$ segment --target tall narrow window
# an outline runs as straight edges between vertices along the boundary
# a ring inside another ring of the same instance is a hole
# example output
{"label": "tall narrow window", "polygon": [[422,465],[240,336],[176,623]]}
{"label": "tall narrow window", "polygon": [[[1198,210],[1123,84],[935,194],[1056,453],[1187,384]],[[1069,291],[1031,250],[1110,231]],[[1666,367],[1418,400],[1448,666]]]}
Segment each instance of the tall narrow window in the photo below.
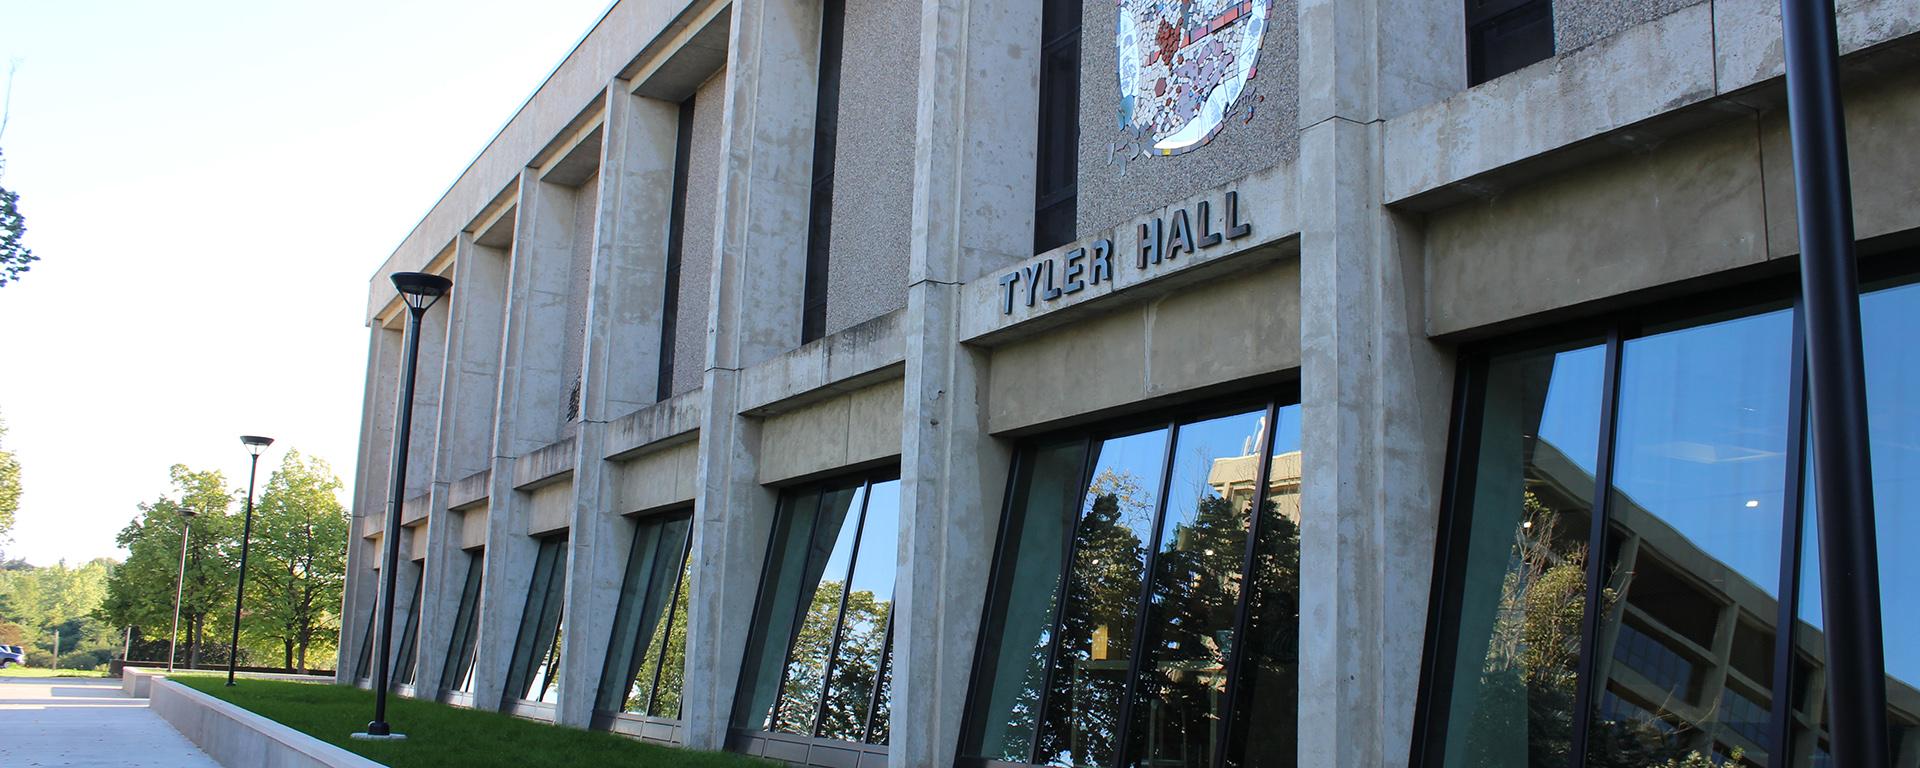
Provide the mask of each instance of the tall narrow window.
{"label": "tall narrow window", "polygon": [[1553,12],[1551,0],[1466,0],[1466,13],[1469,85],[1477,85],[1550,57],[1554,54]]}
{"label": "tall narrow window", "polygon": [[1151,766],[1292,765],[1297,674],[1299,471],[1298,406],[1233,409],[1131,429],[1117,428],[1041,440],[1022,449],[1016,459],[961,747],[963,758],[1063,766]]}
{"label": "tall narrow window", "polygon": [[691,96],[679,105],[673,178],[669,214],[669,227],[663,278],[664,289],[656,400],[665,400],[672,396],[676,362],[675,355],[677,344],[681,264],[695,99]]}
{"label": "tall narrow window", "polygon": [[802,344],[821,338],[825,333],[828,289],[832,204],[837,137],[844,15],[844,0],[824,0],[822,13],[810,207],[808,224],[801,338]]}
{"label": "tall narrow window", "polygon": [[515,699],[545,703],[556,701],[558,694],[554,678],[558,672],[559,655],[563,645],[560,631],[565,583],[567,538],[564,534],[541,539],[529,588],[528,599],[522,617],[505,689],[508,705]]}
{"label": "tall narrow window", "polygon": [[[377,601],[375,606],[369,613],[365,626],[355,669],[356,680],[370,680],[372,673],[373,644],[374,638],[373,630],[379,616]],[[379,571],[375,570],[374,574],[375,584],[379,584]]]}
{"label": "tall narrow window", "polygon": [[415,564],[411,569],[413,576],[412,602],[399,638],[399,651],[391,677],[400,685],[412,685],[415,677],[417,637],[422,604],[421,600],[423,592],[423,564]]}
{"label": "tall narrow window", "polygon": [[666,675],[663,664],[684,662],[668,649],[678,640],[684,643],[685,620],[683,600],[687,553],[690,546],[691,516],[684,514],[667,514],[639,521],[614,617],[614,627],[595,709],[605,712],[622,712],[668,718],[677,717],[679,670]]}
{"label": "tall narrow window", "polygon": [[442,678],[442,685],[449,690],[466,692],[471,691],[472,675],[477,649],[478,612],[484,571],[484,549],[468,550],[467,571],[455,617],[452,636]]}
{"label": "tall narrow window", "polygon": [[868,478],[810,487],[783,494],[757,607],[734,717],[735,727],[884,745],[888,732],[890,625],[898,533],[898,480]]}
{"label": "tall narrow window", "polygon": [[1034,252],[1039,253],[1072,241],[1076,233],[1077,200],[1079,82],[1082,0],[1043,0],[1042,13],[1037,150]]}

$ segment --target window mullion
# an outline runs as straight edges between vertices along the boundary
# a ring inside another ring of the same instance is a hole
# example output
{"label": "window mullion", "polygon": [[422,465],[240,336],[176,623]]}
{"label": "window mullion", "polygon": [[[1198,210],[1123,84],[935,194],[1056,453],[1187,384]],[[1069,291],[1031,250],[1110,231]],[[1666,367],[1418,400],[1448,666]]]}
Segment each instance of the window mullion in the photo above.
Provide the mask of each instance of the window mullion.
{"label": "window mullion", "polygon": [[1601,629],[1601,603],[1604,592],[1605,543],[1609,517],[1615,436],[1620,385],[1620,371],[1624,344],[1622,331],[1617,326],[1608,332],[1604,356],[1603,383],[1594,490],[1587,554],[1587,582],[1581,629],[1581,641],[1569,760],[1570,768],[1585,768],[1592,705],[1597,693],[1593,676],[1598,668],[1598,639]]}
{"label": "window mullion", "polygon": [[1090,435],[1082,443],[1083,468],[1078,478],[1080,482],[1075,487],[1080,488],[1078,506],[1070,512],[1074,515],[1073,525],[1068,527],[1067,548],[1060,575],[1057,582],[1046,664],[1043,670],[1043,682],[1035,709],[1035,723],[1030,740],[1027,763],[1036,763],[1040,737],[1046,727],[1046,718],[1053,688],[1055,671],[1058,661],[1058,651],[1063,630],[1064,608],[1069,596],[1067,592],[1068,578],[1073,568],[1078,549],[1079,529],[1083,516],[1079,510],[1085,503],[1093,462],[1093,439]]}
{"label": "window mullion", "polygon": [[1136,604],[1136,620],[1126,679],[1122,692],[1119,726],[1116,733],[1116,766],[1126,766],[1132,723],[1132,710],[1146,646],[1145,639],[1148,623],[1148,612],[1157,572],[1157,564],[1170,488],[1172,464],[1179,437],[1179,424],[1171,421],[1166,428],[1168,434],[1161,467],[1161,477],[1139,598]]}
{"label": "window mullion", "polygon": [[815,717],[811,729],[811,735],[818,737],[827,704],[827,693],[831,686],[831,675],[841,644],[846,608],[851,589],[851,578],[858,563],[862,539],[864,534],[864,523],[871,492],[872,484],[870,480],[863,483],[860,509],[855,516],[856,528],[846,572],[842,580],[842,589],[835,615],[828,653],[823,661],[819,700],[816,705]]}
{"label": "window mullion", "polygon": [[1771,765],[1785,765],[1791,748],[1795,667],[1793,657],[1798,619],[1805,505],[1804,487],[1808,420],[1805,397],[1807,384],[1805,339],[1801,302],[1796,298],[1793,310],[1789,396],[1789,415],[1780,563],[1778,613],[1775,626],[1774,670],[1768,732],[1773,743],[1768,746]]}
{"label": "window mullion", "polygon": [[1256,452],[1256,465],[1246,544],[1244,548],[1241,586],[1235,609],[1234,627],[1226,672],[1224,712],[1219,727],[1219,747],[1215,749],[1212,764],[1213,768],[1224,768],[1227,751],[1231,744],[1240,677],[1245,655],[1247,629],[1249,624],[1261,519],[1270,476],[1278,410],[1278,403],[1270,401],[1267,405],[1264,430]]}

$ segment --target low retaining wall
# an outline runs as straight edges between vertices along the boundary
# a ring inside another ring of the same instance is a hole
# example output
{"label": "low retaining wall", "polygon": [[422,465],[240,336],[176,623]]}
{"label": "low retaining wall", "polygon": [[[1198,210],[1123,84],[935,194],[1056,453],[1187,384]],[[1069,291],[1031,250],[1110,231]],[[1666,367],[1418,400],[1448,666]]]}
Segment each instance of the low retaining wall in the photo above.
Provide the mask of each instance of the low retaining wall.
{"label": "low retaining wall", "polygon": [[[149,698],[152,684],[155,679],[165,679],[169,673],[162,669],[149,669],[134,667],[125,667],[121,676],[123,693],[132,698]],[[279,673],[243,673],[237,676],[246,679],[265,679],[328,683],[334,682],[332,676],[303,675]]]}
{"label": "low retaining wall", "polygon": [[169,680],[161,679],[151,682],[151,709],[220,764],[229,768],[384,768],[379,764],[234,705]]}

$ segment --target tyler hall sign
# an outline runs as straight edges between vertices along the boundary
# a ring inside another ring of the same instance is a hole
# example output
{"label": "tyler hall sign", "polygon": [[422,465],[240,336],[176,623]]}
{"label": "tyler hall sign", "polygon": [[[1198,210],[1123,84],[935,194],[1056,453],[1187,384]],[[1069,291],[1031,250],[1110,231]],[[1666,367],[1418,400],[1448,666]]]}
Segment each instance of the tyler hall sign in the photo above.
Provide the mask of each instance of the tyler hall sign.
{"label": "tyler hall sign", "polygon": [[[1139,223],[1131,261],[1137,270],[1144,271],[1175,260],[1183,253],[1190,255],[1251,234],[1251,225],[1242,218],[1237,191],[1226,192],[1220,214],[1220,227],[1216,229],[1211,201],[1200,201],[1189,208],[1175,209],[1170,216],[1158,217]],[[1100,238],[1057,255],[1023,265],[1000,276],[1002,314],[1011,314],[1018,300],[1028,308],[1039,302],[1050,302],[1114,280],[1114,244],[1110,239]]]}

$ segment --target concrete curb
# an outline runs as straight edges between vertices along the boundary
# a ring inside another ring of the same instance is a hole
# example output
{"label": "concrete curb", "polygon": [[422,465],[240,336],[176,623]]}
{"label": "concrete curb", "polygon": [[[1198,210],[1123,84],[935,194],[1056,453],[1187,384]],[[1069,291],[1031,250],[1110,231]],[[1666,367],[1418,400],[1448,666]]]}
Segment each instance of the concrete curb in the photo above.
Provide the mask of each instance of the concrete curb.
{"label": "concrete curb", "polygon": [[[170,673],[164,670],[139,668],[127,668],[123,670],[121,686],[124,694],[132,698],[149,698],[153,680],[167,678]],[[249,679],[263,679],[329,683],[335,681],[332,676],[286,674],[282,673],[251,673],[241,672],[238,677]]]}
{"label": "concrete curb", "polygon": [[239,707],[169,680],[152,681],[150,706],[153,711],[216,761],[227,768],[385,768],[380,764],[327,743]]}

